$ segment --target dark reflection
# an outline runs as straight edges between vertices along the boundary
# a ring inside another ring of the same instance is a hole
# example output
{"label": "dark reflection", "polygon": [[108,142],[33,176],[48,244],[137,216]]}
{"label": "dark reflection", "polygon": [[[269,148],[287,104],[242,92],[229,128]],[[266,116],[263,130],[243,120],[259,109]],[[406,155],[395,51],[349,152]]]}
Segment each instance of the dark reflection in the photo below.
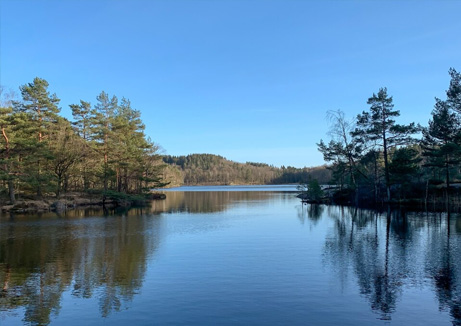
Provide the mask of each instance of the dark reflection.
{"label": "dark reflection", "polygon": [[297,205],[298,217],[299,219],[303,224],[308,220],[315,224],[320,220],[323,214],[325,209],[325,205],[315,204],[302,204],[298,206]]}
{"label": "dark reflection", "polygon": [[[274,192],[240,191],[207,191],[203,192],[199,191],[183,192],[175,192],[171,191],[166,193],[167,197],[164,201],[152,201],[152,210],[157,213],[164,212],[173,213],[177,212],[200,213],[209,213],[225,211],[233,204],[240,202],[244,202],[249,206],[261,201],[266,201],[274,197]],[[277,193],[277,198],[293,198],[294,195],[290,193],[283,194]]]}
{"label": "dark reflection", "polygon": [[369,302],[371,309],[380,315],[380,319],[390,320],[397,307],[404,284],[416,284],[424,282],[424,276],[433,280],[440,309],[449,311],[452,317],[453,325],[461,325],[461,262],[459,255],[460,241],[459,237],[453,238],[450,234],[450,230],[458,225],[459,218],[442,217],[438,214],[407,214],[402,211],[390,211],[382,213],[351,208],[329,206],[326,214],[335,221],[333,233],[326,237],[325,250],[326,263],[332,265],[343,282],[347,279],[349,270],[353,270],[361,293]]}
{"label": "dark reflection", "polygon": [[[431,260],[428,265],[428,273],[432,276],[436,290],[436,294],[439,302],[439,306],[441,310],[449,310],[453,320],[453,325],[461,325],[461,275],[459,253],[459,244],[453,239],[451,234],[452,224],[452,220],[449,212],[446,217],[441,214],[437,230],[437,235],[430,238],[430,245],[438,251],[439,255]],[[454,227],[457,227],[459,218],[456,218]]]}
{"label": "dark reflection", "polygon": [[62,293],[70,288],[73,296],[83,298],[98,297],[101,316],[107,316],[113,311],[119,310],[132,299],[141,287],[146,269],[146,259],[158,247],[162,229],[162,221],[160,217],[146,214],[141,209],[133,209],[125,212],[110,211],[107,217],[84,218],[93,213],[82,211],[70,211],[61,216],[50,213],[34,216],[21,215],[10,216],[7,222],[3,216],[0,231],[0,284],[2,288],[0,295],[0,310],[6,311],[21,307],[25,310],[23,320],[25,324],[36,325],[48,325],[51,317],[59,313]]}

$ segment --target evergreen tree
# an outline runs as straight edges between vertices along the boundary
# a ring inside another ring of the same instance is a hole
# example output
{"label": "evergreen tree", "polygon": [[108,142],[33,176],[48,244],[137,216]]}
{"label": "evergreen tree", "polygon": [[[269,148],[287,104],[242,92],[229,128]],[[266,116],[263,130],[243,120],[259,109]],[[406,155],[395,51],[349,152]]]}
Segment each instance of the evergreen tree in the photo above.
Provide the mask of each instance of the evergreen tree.
{"label": "evergreen tree", "polygon": [[23,102],[14,102],[16,111],[29,113],[32,119],[31,123],[35,125],[39,142],[41,142],[46,137],[46,133],[51,123],[55,123],[60,111],[58,105],[60,101],[55,94],[51,95],[48,91],[49,84],[46,80],[36,77],[31,84],[29,83],[20,87]]}
{"label": "evergreen tree", "polygon": [[90,175],[91,165],[94,165],[94,161],[92,159],[90,154],[93,151],[90,145],[92,141],[92,127],[94,112],[91,107],[91,103],[81,100],[80,99],[80,104],[71,104],[70,107],[72,111],[73,119],[72,125],[73,125],[76,132],[83,140],[84,144],[81,149],[83,151],[82,155],[86,158],[80,165],[80,168],[82,172],[83,183],[83,187],[85,191],[89,189]]}
{"label": "evergreen tree", "polygon": [[141,120],[140,112],[132,108],[129,100],[124,98],[119,103],[116,96],[110,97],[104,91],[98,95],[96,104],[93,109],[89,102],[82,101],[78,104],[70,105],[74,119],[73,123],[59,116],[59,99],[48,91],[48,84],[44,79],[36,78],[31,82],[20,87],[22,100],[18,101],[7,101],[3,91],[0,94],[0,180],[4,192],[7,187],[11,203],[15,201],[15,194],[23,193],[27,196],[34,192],[38,195],[55,193],[57,197],[69,190],[103,190],[103,201],[110,190],[116,190],[126,193],[141,193],[154,185],[165,185],[162,180],[164,165],[158,152],[158,148],[144,134],[144,125]]}
{"label": "evergreen tree", "polygon": [[443,170],[445,177],[447,206],[449,203],[450,191],[450,169],[460,163],[461,159],[461,150],[460,141],[461,137],[460,120],[459,116],[454,112],[452,108],[456,108],[459,95],[456,92],[456,82],[459,86],[459,74],[454,73],[454,70],[449,70],[452,76],[452,80],[450,84],[450,88],[447,92],[447,101],[443,101],[437,98],[435,106],[432,112],[432,118],[429,122],[428,127],[423,130],[423,137],[422,146],[424,150],[424,154],[427,159],[425,165],[431,167],[435,167]]}
{"label": "evergreen tree", "polygon": [[451,109],[459,113],[461,113],[461,73],[457,72],[454,68],[450,68],[449,73],[451,77],[449,88],[446,93],[447,93],[447,103]]}
{"label": "evergreen tree", "polygon": [[394,106],[392,97],[387,95],[387,88],[381,88],[378,93],[369,98],[367,102],[370,106],[370,111],[358,115],[357,120],[357,128],[354,132],[354,136],[361,138],[363,142],[368,141],[374,143],[382,149],[384,161],[384,171],[387,196],[387,200],[391,201],[391,193],[390,189],[391,183],[389,167],[389,150],[398,146],[412,144],[415,140],[410,136],[419,130],[417,126],[413,123],[406,125],[402,125],[396,124],[394,118],[400,116],[399,110],[393,110]]}
{"label": "evergreen tree", "polygon": [[[53,94],[51,95],[48,90],[49,83],[45,80],[37,77],[32,82],[20,87],[22,98],[22,102],[14,102],[14,108],[16,113],[25,113],[30,121],[22,121],[17,126],[22,125],[23,140],[25,141],[25,146],[30,148],[31,152],[25,157],[27,162],[24,166],[28,172],[23,176],[27,177],[27,183],[35,188],[38,197],[42,196],[43,188],[49,189],[50,184],[52,177],[51,171],[43,170],[43,165],[53,156],[46,143],[49,134],[56,124],[60,110],[58,106],[60,100]],[[36,136],[36,144],[31,137],[34,133]],[[32,134],[27,135],[28,132]]]}
{"label": "evergreen tree", "polygon": [[92,121],[92,138],[95,142],[96,150],[103,158],[102,169],[103,184],[104,192],[107,192],[108,188],[109,177],[114,174],[110,169],[109,162],[109,155],[113,148],[113,132],[112,127],[115,110],[117,109],[118,103],[118,99],[114,96],[110,99],[108,94],[103,91],[97,97],[97,103],[93,112]]}
{"label": "evergreen tree", "polygon": [[52,150],[53,156],[49,163],[56,177],[56,188],[55,192],[57,197],[61,195],[62,188],[66,193],[67,189],[67,185],[68,173],[72,167],[84,158],[88,153],[86,150],[84,139],[78,136],[73,130],[69,121],[62,118],[59,118],[58,126],[50,136],[52,140],[50,143],[50,149]]}
{"label": "evergreen tree", "polygon": [[73,121],[72,125],[74,125],[76,131],[85,141],[89,140],[91,121],[91,116],[92,112],[91,103],[81,100],[79,105],[77,104],[73,104],[69,105],[72,111]]}
{"label": "evergreen tree", "polygon": [[417,148],[408,146],[400,148],[394,150],[392,154],[392,159],[389,165],[389,169],[392,183],[398,185],[400,197],[405,197],[409,192],[411,184],[415,184],[417,180],[415,180],[419,173],[420,169],[419,163],[421,162],[420,154]]}
{"label": "evergreen tree", "polygon": [[0,125],[2,137],[4,144],[0,151],[1,155],[0,158],[0,162],[1,179],[6,181],[8,185],[8,190],[10,202],[14,204],[15,200],[14,178],[12,168],[13,161],[12,152],[12,143],[10,139],[12,136],[12,132],[11,128],[12,120],[13,109],[12,104],[12,99],[14,98],[14,94],[12,93],[7,94],[4,89],[4,88],[0,86]]}

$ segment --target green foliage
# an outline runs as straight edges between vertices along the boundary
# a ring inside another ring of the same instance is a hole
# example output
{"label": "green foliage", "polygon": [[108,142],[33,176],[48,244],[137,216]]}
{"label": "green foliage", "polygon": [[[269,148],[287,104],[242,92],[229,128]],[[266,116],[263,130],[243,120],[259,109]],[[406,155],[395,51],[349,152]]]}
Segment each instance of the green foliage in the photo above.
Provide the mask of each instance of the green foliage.
{"label": "green foliage", "polygon": [[302,183],[297,187],[301,194],[303,198],[309,200],[309,201],[318,202],[324,197],[324,193],[317,179],[310,178],[308,182],[309,183]]}
{"label": "green foliage", "polygon": [[[428,127],[423,130],[423,136],[422,147],[424,151],[425,161],[424,166],[431,170],[432,181],[439,179],[443,179],[445,183],[446,199],[448,204],[450,193],[450,182],[459,170],[459,165],[461,161],[461,130],[460,126],[461,102],[461,75],[451,68],[449,72],[451,77],[450,85],[447,91],[447,99],[444,101],[440,99],[436,98],[436,103]],[[438,177],[438,171],[443,171],[443,178]]]}
{"label": "green foliage", "polygon": [[29,114],[30,119],[29,124],[30,127],[36,130],[37,135],[40,142],[45,138],[51,124],[55,123],[61,108],[58,107],[60,101],[55,94],[50,94],[48,90],[49,83],[45,80],[37,77],[32,82],[20,87],[22,97],[22,101],[18,102],[14,102],[15,110]]}
{"label": "green foliage", "polygon": [[404,146],[412,144],[417,140],[411,136],[419,131],[419,127],[412,123],[405,125],[397,124],[394,119],[400,115],[399,111],[394,109],[393,100],[392,96],[388,96],[386,88],[380,88],[378,93],[369,98],[367,102],[370,106],[370,112],[365,111],[357,116],[357,127],[352,135],[361,141],[365,145],[370,144],[374,147],[378,147],[382,149],[384,164],[384,173],[387,192],[387,200],[390,201],[391,197],[391,193],[390,188],[391,184],[391,180],[389,168],[389,154],[390,150],[399,146]]}
{"label": "green foliage", "polygon": [[400,198],[405,197],[405,195],[411,188],[411,184],[415,182],[420,172],[420,165],[421,159],[419,151],[414,147],[403,147],[395,150],[392,154],[392,159],[389,165],[389,171],[391,176],[391,180],[392,184],[396,185],[397,187]]}
{"label": "green foliage", "polygon": [[[306,182],[309,176],[316,178],[327,184],[330,180],[330,173],[326,167],[305,168],[301,169],[292,167],[283,167],[279,168],[262,163],[247,162],[246,164],[230,161],[221,156],[210,154],[192,154],[185,156],[164,156],[163,161],[170,166],[170,174],[171,182],[176,185],[183,184],[189,185],[210,184],[228,185],[231,184],[281,184]],[[179,172],[171,170],[171,168],[179,168]]]}
{"label": "green foliage", "polygon": [[[373,197],[375,203],[397,199],[404,200],[424,197],[426,203],[431,198],[439,198],[443,195],[444,201],[448,204],[450,200],[450,187],[453,194],[455,188],[450,186],[460,180],[461,171],[461,74],[452,68],[448,71],[451,78],[446,100],[437,99],[428,126],[423,128],[412,123],[406,125],[398,124],[396,120],[400,115],[399,111],[394,109],[393,98],[387,94],[387,88],[382,88],[366,101],[370,106],[370,110],[358,115],[353,130],[350,129],[353,124],[346,121],[341,111],[330,112],[329,116],[334,122],[329,132],[331,140],[327,143],[322,140],[317,144],[326,161],[331,163],[333,181],[339,185],[339,190],[333,197],[345,202],[352,202],[352,193],[355,189],[356,202],[371,202]],[[422,140],[418,141],[413,135],[422,130]]]}
{"label": "green foliage", "polygon": [[36,77],[33,82],[20,87],[22,101],[4,101],[2,96],[0,108],[0,125],[3,141],[0,150],[0,180],[4,180],[8,185],[11,202],[18,195],[30,195],[34,193],[39,196],[54,194],[58,197],[62,192],[75,191],[101,190],[108,194],[112,192],[135,195],[147,192],[153,187],[166,185],[162,178],[164,165],[158,152],[158,146],[145,136],[139,111],[132,108],[129,100],[124,98],[119,102],[115,96],[110,97],[104,92],[97,96],[96,105],[92,108],[90,103],[82,100],[77,104],[70,105],[74,119],[73,123],[59,116],[59,99],[48,91],[48,82]]}

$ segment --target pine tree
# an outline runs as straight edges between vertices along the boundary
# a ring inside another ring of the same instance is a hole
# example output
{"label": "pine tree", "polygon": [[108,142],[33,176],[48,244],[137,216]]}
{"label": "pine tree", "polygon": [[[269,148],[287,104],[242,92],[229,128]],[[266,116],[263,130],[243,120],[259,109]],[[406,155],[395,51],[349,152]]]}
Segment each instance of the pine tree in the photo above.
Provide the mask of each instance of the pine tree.
{"label": "pine tree", "polygon": [[76,131],[85,141],[89,140],[90,131],[91,117],[92,112],[91,103],[81,100],[79,105],[77,104],[73,104],[69,105],[72,111],[73,121],[72,125],[75,126]]}
{"label": "pine tree", "polygon": [[73,125],[76,132],[84,141],[84,146],[80,149],[83,151],[83,155],[86,159],[81,162],[80,167],[82,172],[83,184],[83,188],[85,191],[89,189],[90,177],[91,166],[94,163],[91,159],[91,152],[93,151],[90,145],[92,141],[92,125],[93,121],[94,111],[91,106],[91,103],[86,101],[80,100],[80,104],[71,104],[70,107],[72,111],[73,119],[72,125]]}
{"label": "pine tree", "polygon": [[460,163],[461,159],[461,146],[460,141],[461,137],[460,122],[460,118],[452,108],[456,106],[456,96],[453,85],[454,85],[453,78],[448,92],[447,90],[447,101],[443,101],[437,98],[435,106],[432,112],[432,118],[429,122],[429,126],[423,130],[423,138],[422,145],[427,161],[425,165],[431,167],[435,167],[443,170],[445,175],[447,206],[449,203],[450,191],[450,169]]}
{"label": "pine tree", "polygon": [[370,111],[358,115],[357,120],[357,129],[355,130],[354,135],[361,138],[363,142],[372,142],[382,149],[384,161],[384,172],[386,185],[387,199],[389,202],[391,199],[391,193],[390,189],[391,183],[389,167],[389,150],[398,146],[412,144],[415,140],[410,136],[415,133],[420,129],[413,123],[406,125],[402,125],[396,124],[394,118],[400,116],[399,110],[393,110],[394,106],[392,97],[387,95],[387,88],[381,88],[378,93],[369,98],[367,102],[370,106]]}
{"label": "pine tree", "polygon": [[42,142],[46,135],[49,125],[56,122],[60,109],[58,105],[60,101],[55,94],[50,95],[48,88],[49,84],[46,80],[36,77],[31,84],[29,83],[20,87],[23,102],[14,102],[16,111],[29,113],[32,119],[32,124],[34,124],[37,129],[37,134],[39,142]]}
{"label": "pine tree", "polygon": [[68,177],[68,171],[76,164],[89,154],[86,149],[86,145],[83,138],[79,137],[73,130],[69,121],[63,118],[59,118],[57,128],[55,128],[50,136],[51,140],[50,144],[50,148],[53,154],[52,158],[49,162],[50,167],[56,176],[56,197],[60,196],[62,190],[67,191],[67,187],[65,181]]}
{"label": "pine tree", "polygon": [[10,202],[14,204],[15,200],[14,178],[12,168],[13,161],[12,148],[12,143],[10,138],[12,137],[12,132],[11,128],[12,120],[13,109],[12,104],[12,100],[14,97],[14,93],[6,94],[3,87],[0,87],[0,125],[2,137],[4,144],[0,151],[1,155],[0,158],[1,164],[0,162],[1,179],[6,181],[8,185],[8,190]]}
{"label": "pine tree", "polygon": [[447,103],[451,109],[461,114],[461,73],[457,72],[454,68],[450,68],[449,73],[451,77],[449,88],[446,93],[447,93]]}
{"label": "pine tree", "polygon": [[[27,164],[23,165],[26,169],[27,183],[35,188],[37,195],[41,197],[44,188],[49,188],[52,177],[51,171],[43,170],[43,166],[47,160],[52,158],[52,154],[49,149],[46,143],[50,132],[56,124],[60,110],[58,106],[60,100],[53,94],[51,95],[48,91],[49,84],[46,80],[36,77],[32,82],[20,87],[22,98],[22,102],[13,102],[14,106],[15,112],[26,114],[29,121],[22,121],[19,123],[22,127],[24,146],[31,148],[29,155],[24,157]],[[34,144],[33,139],[28,138],[35,134],[37,142]],[[28,131],[31,134],[27,136]]]}
{"label": "pine tree", "polygon": [[114,147],[112,141],[113,132],[112,127],[115,110],[118,108],[118,99],[114,96],[110,99],[108,94],[103,91],[97,97],[98,102],[95,106],[95,110],[93,111],[92,122],[92,139],[94,139],[96,147],[96,151],[102,156],[103,160],[102,169],[103,186],[105,194],[108,190],[108,186],[109,178],[113,171],[110,170],[109,161],[109,155]]}

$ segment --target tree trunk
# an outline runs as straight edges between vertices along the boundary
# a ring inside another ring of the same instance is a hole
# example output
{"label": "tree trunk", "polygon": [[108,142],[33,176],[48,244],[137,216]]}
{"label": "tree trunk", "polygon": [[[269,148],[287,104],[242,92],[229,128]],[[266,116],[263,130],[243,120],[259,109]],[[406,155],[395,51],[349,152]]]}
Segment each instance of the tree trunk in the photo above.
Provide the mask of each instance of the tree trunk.
{"label": "tree trunk", "polygon": [[108,186],[107,169],[108,171],[108,157],[106,152],[104,155],[104,192],[107,192]]}
{"label": "tree trunk", "polygon": [[83,185],[84,191],[87,191],[89,189],[89,185],[88,174],[86,164],[83,169]]}
{"label": "tree trunk", "polygon": [[123,178],[124,182],[123,181],[124,185],[124,192],[127,193],[129,192],[128,179],[128,175],[127,168],[124,168],[124,174]]}
{"label": "tree trunk", "polygon": [[383,153],[384,157],[385,173],[385,177],[387,196],[387,201],[390,202],[391,200],[390,181],[389,169],[388,164],[389,166],[388,159],[388,155],[387,140],[385,134],[385,132],[383,132]]}
{"label": "tree trunk", "polygon": [[13,205],[15,202],[15,193],[14,184],[13,180],[9,179],[8,182],[8,186],[10,201]]}
{"label": "tree trunk", "polygon": [[61,189],[62,177],[61,175],[58,175],[57,187],[56,192],[56,197],[59,198],[61,193]]}
{"label": "tree trunk", "polygon": [[375,204],[379,203],[378,202],[378,194],[379,196],[378,187],[378,167],[377,160],[378,158],[375,154],[374,167],[374,192]]}
{"label": "tree trunk", "polygon": [[122,179],[120,171],[120,168],[117,167],[116,169],[117,191],[120,192],[121,192],[122,188]]}
{"label": "tree trunk", "polygon": [[40,178],[41,172],[41,168],[40,161],[38,161],[37,179],[37,195],[40,199],[42,196],[41,182]]}
{"label": "tree trunk", "polygon": [[[7,162],[4,167],[5,169],[5,173],[8,174],[8,186],[10,201],[13,205],[15,202],[15,197],[14,184],[13,180],[10,179],[10,169],[9,162]],[[9,140],[8,138],[4,127],[1,128],[2,132],[2,135],[5,141],[6,160],[8,161],[10,157],[10,153]]]}
{"label": "tree trunk", "polygon": [[447,154],[445,159],[446,163],[446,208],[448,212],[450,208],[450,189],[450,185],[449,178],[450,180],[449,169],[449,158]]}
{"label": "tree trunk", "polygon": [[426,186],[425,201],[425,209],[427,212],[428,196],[429,184],[429,180],[426,180]]}

